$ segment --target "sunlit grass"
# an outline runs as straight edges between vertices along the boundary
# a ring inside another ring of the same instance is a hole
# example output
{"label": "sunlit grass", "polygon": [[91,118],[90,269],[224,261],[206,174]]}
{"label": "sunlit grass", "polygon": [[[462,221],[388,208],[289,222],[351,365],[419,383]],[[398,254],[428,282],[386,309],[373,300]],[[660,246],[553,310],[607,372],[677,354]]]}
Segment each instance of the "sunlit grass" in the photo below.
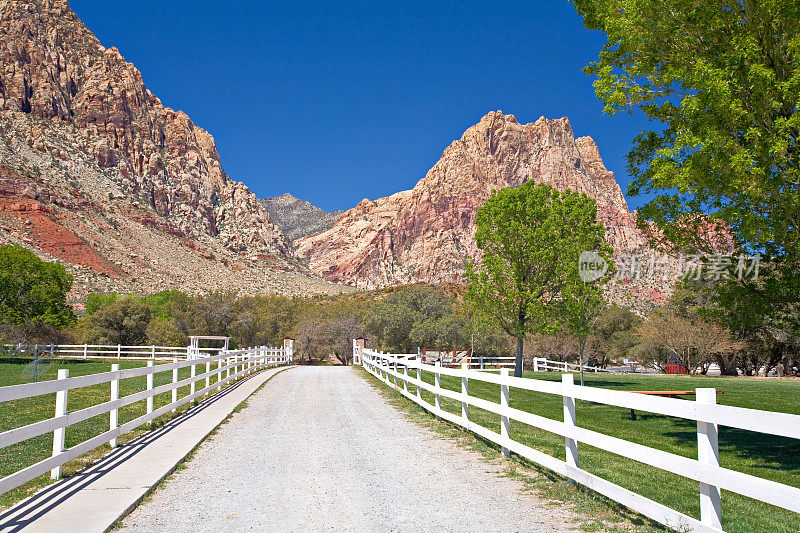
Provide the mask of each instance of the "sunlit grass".
{"label": "sunlit grass", "polygon": [[[55,412],[55,393],[0,403],[0,432],[12,429],[53,417]],[[52,432],[0,449],[0,477],[4,477],[49,457],[52,452]],[[53,360],[37,368],[36,381],[56,379],[58,369],[67,368],[71,377],[111,371],[111,363],[119,363],[121,369],[138,368],[146,365],[145,361],[107,360]],[[67,449],[109,430],[109,414],[105,413],[67,427],[65,445]],[[110,383],[104,383],[68,391],[68,412],[110,401]],[[0,387],[33,382],[32,364],[30,359],[10,358],[0,358]],[[51,482],[48,473],[0,496],[0,507],[5,508],[35,492]],[[65,463],[62,469],[65,478],[107,454],[111,449],[110,445],[105,444],[72,461]],[[168,413],[119,437],[118,444],[124,444],[140,436],[147,431],[160,426],[175,415]],[[142,400],[119,409],[119,425],[124,424],[146,414],[146,402]],[[121,379],[119,395],[123,397],[146,389],[146,376]],[[172,382],[172,370],[154,374],[154,388]],[[172,402],[172,392],[167,392],[154,396],[154,410]],[[190,378],[190,367],[179,368],[178,380]],[[191,391],[188,385],[178,389],[178,398],[185,397]],[[181,405],[176,412],[181,413],[193,405],[196,401]],[[196,383],[196,390],[200,390],[206,385],[204,378]],[[197,374],[205,373],[205,365],[198,365]],[[216,383],[216,377],[211,377],[211,384]],[[217,369],[214,361],[212,369]]]}
{"label": "sunlit grass", "polygon": [[[758,379],[714,377],[588,374],[584,380],[587,386],[626,390],[693,390],[699,387],[713,387],[722,392],[718,397],[718,403],[749,408],[800,414],[800,379]],[[628,409],[578,400],[576,406],[577,423],[582,427],[686,457],[697,458],[696,422],[638,411],[634,421]],[[691,516],[699,519],[699,495],[697,482],[579,443],[579,459],[581,468]],[[800,488],[800,441],[721,426],[719,437],[721,466]],[[726,531],[766,531],[791,532],[800,531],[800,515],[723,490],[723,526]],[[512,388],[510,392],[510,406],[556,420],[563,420],[562,397]],[[559,459],[565,459],[564,437],[511,421],[511,438]],[[498,385],[471,380],[469,384],[470,395],[499,403],[500,391]],[[499,433],[499,415],[470,406],[470,420]],[[461,414],[461,403],[442,396],[442,409],[455,414]],[[442,388],[460,392],[460,378],[442,376]],[[561,373],[526,373],[526,377],[560,382]],[[434,403],[434,395],[423,389],[423,400]],[[423,371],[423,380],[433,384],[434,374]],[[416,394],[415,386],[409,385],[410,392]]]}

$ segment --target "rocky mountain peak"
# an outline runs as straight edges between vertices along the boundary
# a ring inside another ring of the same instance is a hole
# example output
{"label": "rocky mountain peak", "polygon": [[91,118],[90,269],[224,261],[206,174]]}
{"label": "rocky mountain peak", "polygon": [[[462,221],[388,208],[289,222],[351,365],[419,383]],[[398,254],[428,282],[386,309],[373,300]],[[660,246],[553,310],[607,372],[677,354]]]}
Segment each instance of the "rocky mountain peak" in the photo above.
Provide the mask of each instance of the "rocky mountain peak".
{"label": "rocky mountain peak", "polygon": [[[411,190],[373,201],[365,200],[341,215],[330,229],[296,241],[296,254],[306,261],[311,270],[333,281],[365,287],[375,287],[408,282],[461,283],[466,262],[480,257],[474,241],[476,211],[495,189],[515,187],[529,180],[549,184],[560,190],[569,189],[585,193],[597,201],[599,220],[605,225],[608,240],[618,254],[643,251],[645,241],[635,225],[635,215],[629,211],[624,196],[612,173],[605,168],[595,142],[589,137],[575,138],[568,118],[549,119],[541,116],[535,123],[521,124],[515,116],[496,111],[485,115],[445,149],[440,159]],[[622,291],[652,301],[662,299],[670,288],[631,284]]]}
{"label": "rocky mountain peak", "polygon": [[[230,179],[223,169],[213,137],[182,112],[168,108],[146,87],[140,72],[116,47],[104,47],[63,0],[0,0],[0,243],[12,242],[25,245],[47,259],[61,261],[76,278],[75,297],[89,290],[151,292],[171,287],[193,292],[209,290],[240,290],[246,292],[338,292],[340,288],[307,276],[291,254],[288,241],[254,194],[244,184]],[[290,279],[284,287],[278,280]]]}
{"label": "rocky mountain peak", "polygon": [[0,4],[0,26],[4,30],[0,42],[0,109],[50,121],[56,120],[72,125],[76,143],[85,145],[99,167],[114,174],[114,179],[128,195],[142,199],[187,235],[204,234],[219,237],[230,249],[270,252],[289,258],[289,244],[259,202],[246,187],[229,179],[224,171],[212,136],[194,124],[185,113],[167,108],[146,88],[139,70],[125,59],[116,47],[104,48],[97,39],[70,10],[67,2],[2,0]]}
{"label": "rocky mountain peak", "polygon": [[262,203],[272,218],[290,241],[309,235],[315,234],[327,229],[331,226],[342,211],[336,211],[328,213],[306,201],[297,198],[289,193],[285,193],[278,197],[262,199]]}

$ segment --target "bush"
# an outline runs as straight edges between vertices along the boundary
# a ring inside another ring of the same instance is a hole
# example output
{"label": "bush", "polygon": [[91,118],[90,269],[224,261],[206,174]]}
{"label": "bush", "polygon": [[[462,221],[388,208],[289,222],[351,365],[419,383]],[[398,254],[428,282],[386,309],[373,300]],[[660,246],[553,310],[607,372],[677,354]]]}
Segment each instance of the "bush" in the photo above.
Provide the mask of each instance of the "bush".
{"label": "bush", "polygon": [[28,250],[18,245],[1,245],[0,250],[0,323],[20,328],[47,329],[60,330],[74,322],[75,316],[71,308],[66,302],[66,296],[72,286],[72,278],[61,264],[42,261]]}

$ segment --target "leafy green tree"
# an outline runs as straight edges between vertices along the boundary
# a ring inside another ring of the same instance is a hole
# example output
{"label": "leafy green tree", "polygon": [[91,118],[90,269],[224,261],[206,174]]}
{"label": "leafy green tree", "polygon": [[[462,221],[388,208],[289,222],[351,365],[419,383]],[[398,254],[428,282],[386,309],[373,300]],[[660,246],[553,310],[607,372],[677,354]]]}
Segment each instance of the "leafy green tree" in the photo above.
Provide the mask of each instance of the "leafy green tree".
{"label": "leafy green tree", "polygon": [[763,300],[770,313],[784,319],[798,320],[790,311],[800,300],[800,52],[800,3],[795,0],[730,0],[700,2],[687,0],[572,0],[588,29],[604,31],[608,39],[599,56],[585,71],[596,76],[595,92],[609,114],[639,109],[659,127],[639,134],[628,157],[628,170],[633,179],[627,191],[634,196],[645,192],[653,198],[640,209],[640,224],[655,221],[667,242],[680,248],[706,249],[709,220],[731,232],[740,250],[765,254],[758,283],[747,276],[733,288],[748,298]]}
{"label": "leafy green tree", "polygon": [[[586,363],[586,347],[588,339],[593,332],[594,325],[600,314],[605,303],[603,295],[603,287],[609,278],[606,274],[597,279],[581,279],[578,274],[579,268],[575,268],[575,271],[562,290],[561,299],[565,329],[576,337],[578,341],[580,373],[580,384],[584,385],[584,373],[583,368]],[[604,231],[602,235],[590,235],[587,244],[593,239],[594,245],[603,255],[596,254],[604,259],[607,268],[612,268],[605,258],[610,257],[612,250],[605,242]]]}
{"label": "leafy green tree", "polygon": [[185,306],[189,298],[187,294],[178,290],[164,290],[159,292],[143,296],[140,301],[151,308],[154,317],[161,319],[171,319],[173,310]]}
{"label": "leafy green tree", "polygon": [[85,315],[92,315],[102,307],[115,302],[122,296],[116,293],[97,293],[93,292],[86,295],[84,306]]}
{"label": "leafy green tree", "polygon": [[383,349],[395,351],[401,353],[415,353],[417,346],[410,336],[415,325],[428,320],[435,320],[452,313],[453,299],[445,295],[438,288],[427,286],[405,286],[388,294],[385,298],[373,305],[365,317],[365,327],[368,333],[374,336],[379,346]]}
{"label": "leafy green tree", "polygon": [[148,344],[148,328],[152,315],[151,309],[136,298],[131,296],[119,300],[111,304],[102,307],[95,313],[89,317],[85,317],[91,324],[94,338],[86,341],[99,344],[126,345],[131,346]]}
{"label": "leafy green tree", "polygon": [[414,325],[410,334],[410,339],[420,347],[448,350],[466,349],[470,346],[469,327],[463,316],[451,312],[440,317],[419,322]]}
{"label": "leafy green tree", "polygon": [[60,329],[74,322],[75,317],[71,307],[66,302],[66,296],[72,286],[72,278],[61,264],[42,261],[30,251],[19,245],[1,245],[0,250],[0,322],[16,326],[21,326],[34,322]]}
{"label": "leafy green tree", "polygon": [[521,376],[524,340],[528,333],[552,333],[573,325],[572,312],[580,307],[580,299],[593,291],[584,287],[578,272],[578,260],[582,251],[603,250],[605,229],[596,220],[596,202],[589,197],[569,190],[561,192],[547,185],[528,181],[516,189],[506,188],[495,192],[478,211],[476,223],[476,243],[483,253],[480,266],[469,264],[466,275],[469,281],[467,298],[478,311],[516,339],[516,353],[515,376]]}
{"label": "leafy green tree", "polygon": [[620,359],[629,355],[630,350],[636,345],[637,341],[634,331],[642,321],[640,317],[628,309],[615,304],[610,304],[602,312],[595,323],[594,330],[599,342],[602,359],[598,362],[604,367],[608,359]]}
{"label": "leafy green tree", "polygon": [[151,319],[147,326],[146,331],[147,344],[159,346],[188,346],[188,337],[177,328],[173,321],[167,318],[159,318],[154,315]]}

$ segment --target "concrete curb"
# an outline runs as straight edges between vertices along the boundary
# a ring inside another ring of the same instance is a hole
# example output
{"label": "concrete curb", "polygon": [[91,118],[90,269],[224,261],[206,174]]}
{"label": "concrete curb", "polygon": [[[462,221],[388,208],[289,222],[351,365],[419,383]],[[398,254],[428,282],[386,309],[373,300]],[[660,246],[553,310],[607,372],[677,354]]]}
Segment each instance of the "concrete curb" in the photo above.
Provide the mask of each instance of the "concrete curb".
{"label": "concrete curb", "polygon": [[95,463],[59,482],[48,486],[0,514],[0,532],[50,532],[65,531],[104,532],[113,529],[117,523],[134,509],[226,420],[236,409],[262,386],[278,374],[293,367],[281,367],[267,370],[229,386],[156,429],[116,449]]}

